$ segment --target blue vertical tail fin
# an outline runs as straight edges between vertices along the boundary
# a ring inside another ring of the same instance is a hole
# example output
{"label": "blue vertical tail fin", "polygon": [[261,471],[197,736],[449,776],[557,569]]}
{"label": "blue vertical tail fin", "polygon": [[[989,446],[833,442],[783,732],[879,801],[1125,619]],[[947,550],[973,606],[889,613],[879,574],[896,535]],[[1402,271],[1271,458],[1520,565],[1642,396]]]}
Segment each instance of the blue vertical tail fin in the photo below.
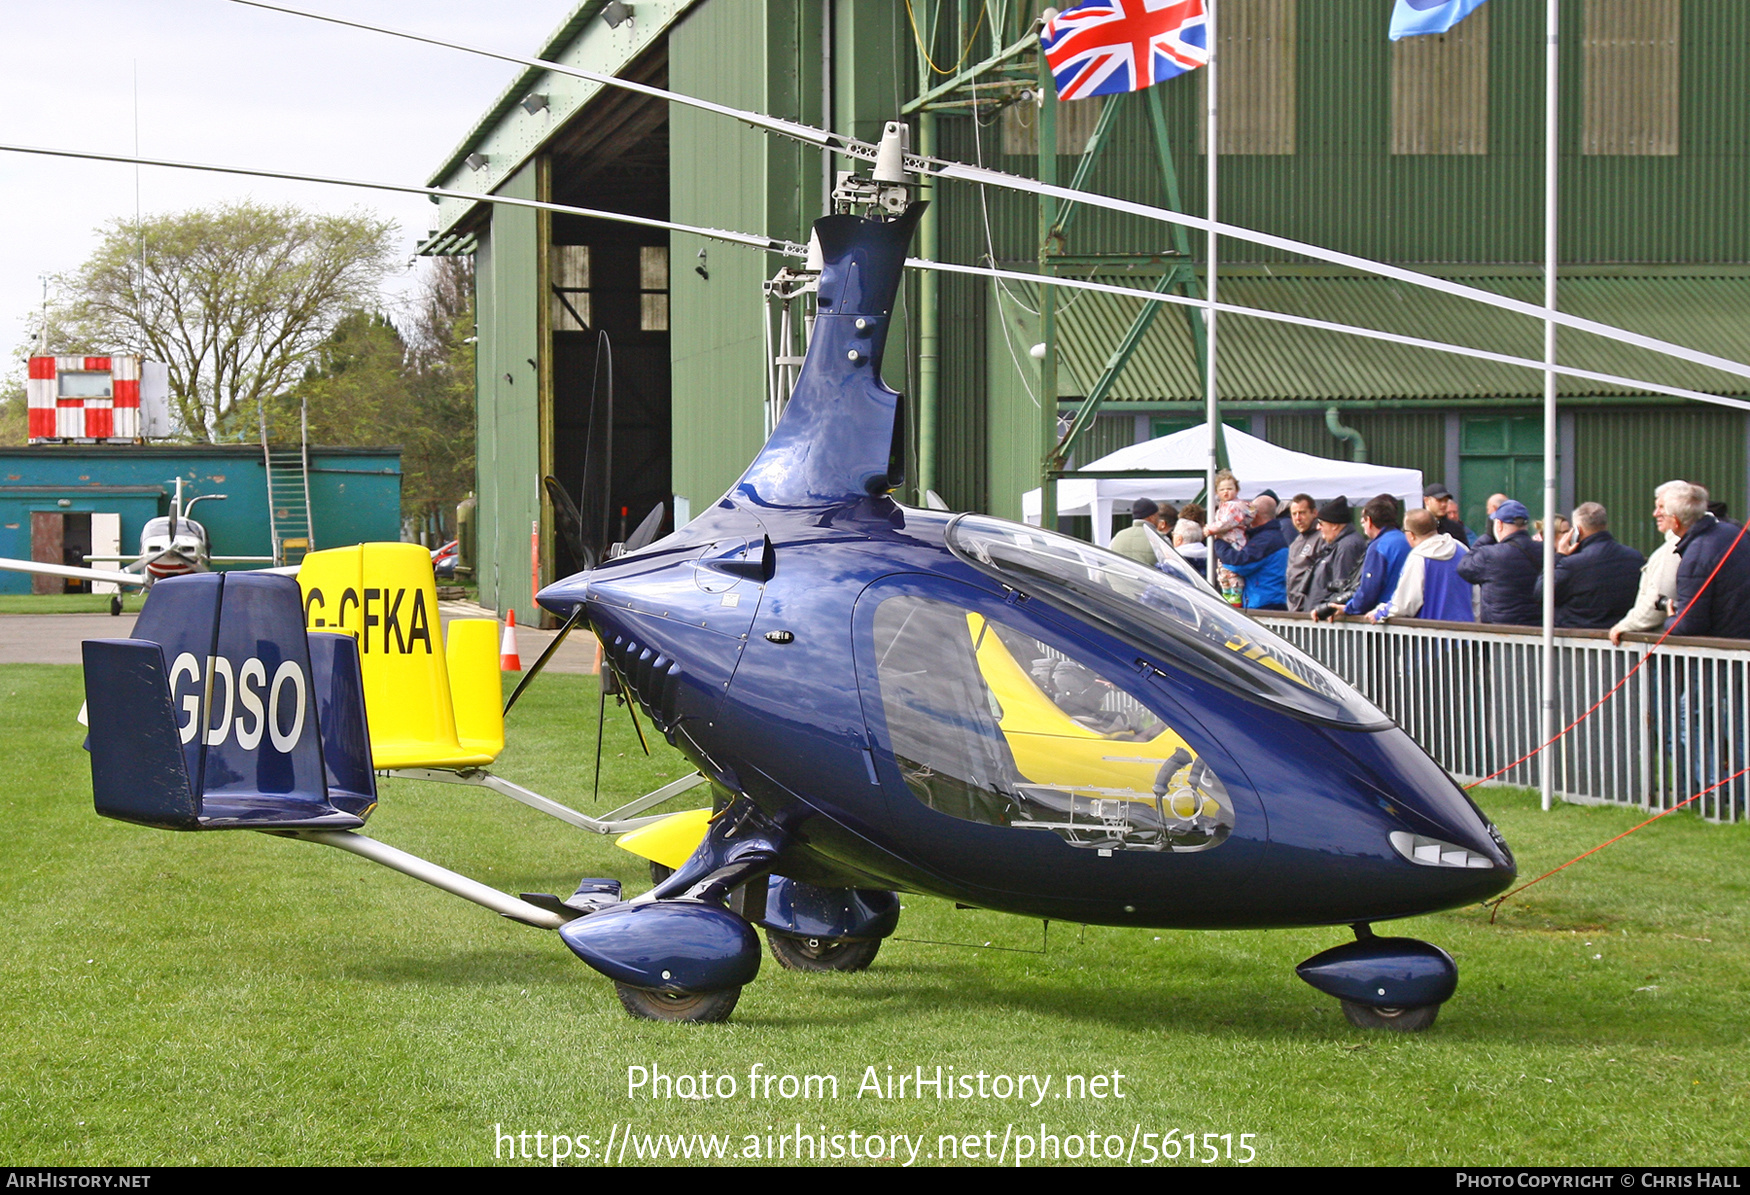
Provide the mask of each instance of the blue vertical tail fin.
{"label": "blue vertical tail fin", "polygon": [[204,574],[163,580],[153,590],[130,639],[89,641],[84,647],[95,804],[102,815],[168,829],[357,828],[375,806],[375,795],[356,646],[348,637],[324,636],[314,651],[304,629],[299,588],[291,578],[259,574]]}

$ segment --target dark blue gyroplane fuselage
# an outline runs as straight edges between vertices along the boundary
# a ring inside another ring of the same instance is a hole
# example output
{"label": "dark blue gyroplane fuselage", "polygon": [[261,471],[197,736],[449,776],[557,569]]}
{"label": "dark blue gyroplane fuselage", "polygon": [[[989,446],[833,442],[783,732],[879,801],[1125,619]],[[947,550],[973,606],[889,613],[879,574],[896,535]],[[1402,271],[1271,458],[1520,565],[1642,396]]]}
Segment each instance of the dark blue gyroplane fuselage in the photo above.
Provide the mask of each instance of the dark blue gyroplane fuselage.
{"label": "dark blue gyroplane fuselage", "polygon": [[890,223],[836,215],[816,224],[825,264],[808,360],[778,429],[739,483],[723,499],[665,540],[543,589],[541,605],[564,618],[580,605],[618,675],[668,738],[721,788],[758,806],[782,842],[771,872],[820,887],[914,891],[1015,914],[1099,924],[1165,927],[1260,927],[1373,922],[1463,905],[1502,891],[1516,874],[1510,851],[1478,808],[1405,732],[1271,633],[1225,608],[1190,575],[1143,569],[1076,540],[987,518],[902,507],[888,495],[898,480],[899,398],[880,382],[880,361],[915,209]]}

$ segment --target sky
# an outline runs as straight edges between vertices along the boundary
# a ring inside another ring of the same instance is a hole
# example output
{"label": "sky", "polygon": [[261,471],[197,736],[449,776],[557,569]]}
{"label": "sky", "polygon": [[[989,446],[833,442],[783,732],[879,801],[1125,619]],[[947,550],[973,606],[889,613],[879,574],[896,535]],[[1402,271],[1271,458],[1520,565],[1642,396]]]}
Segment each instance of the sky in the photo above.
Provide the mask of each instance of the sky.
{"label": "sky", "polygon": [[[128,154],[139,155],[423,185],[517,73],[515,65],[219,0],[0,0],[6,35],[0,46],[0,143]],[[43,276],[74,272],[94,251],[101,225],[136,213],[136,169],[132,166],[0,152],[0,378],[22,377],[13,351],[27,344],[26,320],[43,302]],[[398,221],[406,259],[430,225],[433,206],[421,196],[156,168],[138,169],[138,209],[148,216],[250,199],[337,214],[362,209]],[[516,54],[532,55],[575,6],[574,0],[291,0],[294,5]],[[392,297],[409,291],[422,265],[414,265],[391,281]]]}

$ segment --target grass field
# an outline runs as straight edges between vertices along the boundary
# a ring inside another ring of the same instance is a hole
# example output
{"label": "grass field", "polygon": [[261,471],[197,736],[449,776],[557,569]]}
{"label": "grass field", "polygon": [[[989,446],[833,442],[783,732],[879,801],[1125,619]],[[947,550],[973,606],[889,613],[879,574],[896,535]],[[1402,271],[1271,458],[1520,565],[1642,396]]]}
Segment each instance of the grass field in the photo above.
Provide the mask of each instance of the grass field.
{"label": "grass field", "polygon": [[[9,594],[0,596],[0,614],[109,613],[111,596],[99,594]],[[125,613],[139,613],[146,596],[139,591],[123,594],[123,608]]]}
{"label": "grass field", "polygon": [[[868,973],[802,976],[766,962],[727,1026],[664,1025],[627,1019],[608,984],[575,960],[554,935],[517,925],[345,853],[255,834],[165,834],[94,817],[75,713],[81,696],[74,667],[0,667],[1,896],[12,941],[0,965],[0,1164],[509,1164],[497,1132],[563,1133],[599,1152],[612,1134],[728,1134],[731,1155],[768,1133],[911,1135],[932,1160],[942,1135],[1107,1134],[1248,1134],[1260,1164],[1745,1164],[1750,1094],[1744,1026],[1750,991],[1750,830],[1672,816],[1515,899],[1492,927],[1476,907],[1389,926],[1448,948],[1461,966],[1460,990],[1426,1035],[1362,1033],[1292,972],[1297,961],[1348,938],[1347,930],[1203,933],[1053,926],[1042,954],[1040,925],[908,896],[898,936],[1012,947],[1008,952],[889,940]],[[371,834],[505,889],[569,893],[581,875],[618,876],[634,893],[647,883],[642,860],[515,803],[452,786],[390,782]],[[502,773],[587,810],[596,700],[593,678],[545,677],[514,713]],[[1521,791],[1481,792],[1529,878],[1634,824],[1635,812],[1566,806],[1546,815]],[[1053,1076],[1047,1099],[880,1099],[857,1095],[861,1078],[942,1066],[966,1074]],[[622,717],[609,722],[602,808],[682,773],[678,755],[640,756]],[[723,1101],[628,1098],[628,1067],[735,1075],[739,1094]],[[839,1098],[749,1099],[747,1075],[756,1064],[771,1074],[836,1076]],[[1064,1076],[1116,1073],[1124,1098],[1058,1100]]]}

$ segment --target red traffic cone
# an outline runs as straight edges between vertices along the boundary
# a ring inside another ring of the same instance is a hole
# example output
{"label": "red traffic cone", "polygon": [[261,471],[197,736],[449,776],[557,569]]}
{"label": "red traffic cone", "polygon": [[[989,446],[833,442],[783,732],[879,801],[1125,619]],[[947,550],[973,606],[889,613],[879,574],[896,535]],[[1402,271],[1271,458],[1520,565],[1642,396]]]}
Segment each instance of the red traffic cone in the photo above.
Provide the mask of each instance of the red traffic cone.
{"label": "red traffic cone", "polygon": [[516,642],[516,623],[514,609],[508,612],[501,642],[501,671],[510,672],[521,672],[523,669],[521,665]]}

